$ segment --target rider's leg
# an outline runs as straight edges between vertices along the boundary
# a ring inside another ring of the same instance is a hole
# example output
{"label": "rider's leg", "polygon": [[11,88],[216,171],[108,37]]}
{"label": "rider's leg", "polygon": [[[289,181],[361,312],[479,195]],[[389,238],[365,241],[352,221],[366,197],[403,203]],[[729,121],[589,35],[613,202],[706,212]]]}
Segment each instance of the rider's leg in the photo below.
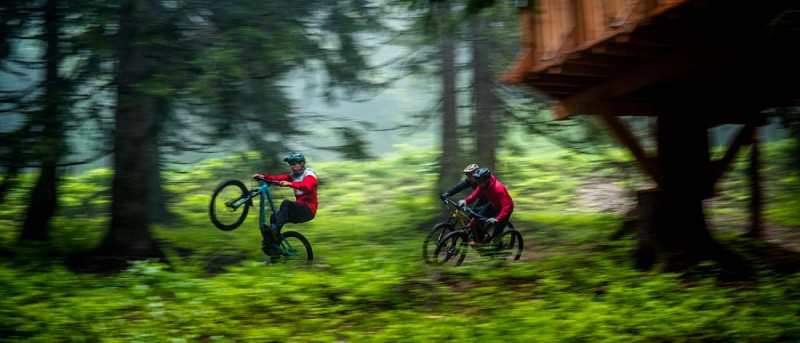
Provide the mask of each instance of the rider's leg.
{"label": "rider's leg", "polygon": [[466,226],[469,227],[472,233],[472,235],[477,241],[470,239],[469,245],[473,246],[477,244],[482,244],[484,241],[485,235],[478,219],[473,217],[469,221]]}
{"label": "rider's leg", "polygon": [[[495,217],[498,213],[493,207],[489,205],[482,208],[482,209],[479,213],[483,218]],[[492,228],[485,225],[485,222],[481,222],[483,225],[483,229],[485,233],[489,233]],[[491,237],[495,237],[494,233]],[[483,237],[485,239],[489,237]]]}
{"label": "rider's leg", "polygon": [[283,225],[284,225],[288,222],[295,223],[300,223],[309,221],[314,218],[314,214],[307,205],[286,199],[281,204],[278,211],[277,216],[271,216],[270,221],[273,224],[270,226],[279,232]]}
{"label": "rider's leg", "polygon": [[498,246],[501,242],[501,235],[503,231],[507,225],[510,219],[510,215],[501,221],[499,221],[495,224],[492,235],[494,244],[495,242]]}
{"label": "rider's leg", "polygon": [[280,240],[280,231],[287,222],[300,223],[308,221],[314,218],[314,214],[307,205],[299,203],[287,199],[283,201],[279,207],[278,212],[270,215],[270,225],[266,232],[266,236],[277,244]]}

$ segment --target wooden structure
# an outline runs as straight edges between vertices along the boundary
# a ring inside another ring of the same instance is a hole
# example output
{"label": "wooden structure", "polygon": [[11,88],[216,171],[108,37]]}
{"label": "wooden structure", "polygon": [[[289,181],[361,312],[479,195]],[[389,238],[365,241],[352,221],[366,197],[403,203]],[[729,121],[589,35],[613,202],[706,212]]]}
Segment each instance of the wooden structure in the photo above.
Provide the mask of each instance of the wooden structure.
{"label": "wooden structure", "polygon": [[[526,84],[555,101],[553,107],[559,119],[578,114],[600,115],[622,142],[629,147],[644,171],[659,185],[662,181],[656,157],[649,157],[618,118],[622,116],[686,116],[680,120],[701,121],[706,128],[729,123],[745,124],[723,160],[714,163],[713,180],[718,180],[741,146],[750,142],[757,126],[765,123],[761,110],[789,104],[797,98],[799,89],[795,61],[771,44],[767,35],[767,23],[775,14],[775,9],[751,7],[743,1],[673,0],[532,0],[522,8],[523,54],[513,69],[503,77],[507,83]],[[694,116],[674,112],[677,101],[693,108]]]}
{"label": "wooden structure", "polygon": [[[743,145],[753,143],[757,127],[765,123],[764,110],[791,104],[800,98],[798,65],[769,32],[769,24],[792,2],[780,0],[760,1],[703,0],[522,0],[521,5],[522,54],[514,67],[502,77],[507,83],[528,85],[551,100],[557,117],[564,118],[578,114],[598,115],[630,150],[641,168],[667,195],[666,206],[688,200],[698,206],[702,217],[702,200],[714,195],[714,187]],[[657,151],[646,151],[622,121],[620,116],[653,116],[658,124]],[[743,124],[722,160],[712,161],[709,156],[707,129],[722,124]],[[670,211],[662,211],[668,216],[677,214]],[[689,223],[672,223],[677,226]]]}

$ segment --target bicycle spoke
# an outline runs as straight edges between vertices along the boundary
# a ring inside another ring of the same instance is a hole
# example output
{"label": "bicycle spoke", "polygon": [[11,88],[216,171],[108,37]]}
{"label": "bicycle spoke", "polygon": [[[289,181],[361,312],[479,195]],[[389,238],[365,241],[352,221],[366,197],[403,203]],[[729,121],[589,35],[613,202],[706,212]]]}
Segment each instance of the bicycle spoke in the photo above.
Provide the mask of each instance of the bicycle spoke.
{"label": "bicycle spoke", "polygon": [[212,222],[218,229],[227,231],[235,229],[243,223],[248,212],[249,202],[248,194],[244,184],[237,180],[227,180],[220,184],[214,191],[209,208],[209,212]]}

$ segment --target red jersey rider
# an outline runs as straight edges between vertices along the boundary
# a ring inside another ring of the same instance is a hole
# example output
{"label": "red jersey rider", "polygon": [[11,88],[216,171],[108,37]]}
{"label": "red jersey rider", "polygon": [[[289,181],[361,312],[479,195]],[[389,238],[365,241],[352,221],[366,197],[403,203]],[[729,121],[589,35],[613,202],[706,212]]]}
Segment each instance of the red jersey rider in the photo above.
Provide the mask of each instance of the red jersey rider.
{"label": "red jersey rider", "polygon": [[268,180],[279,182],[278,186],[285,187],[290,187],[294,189],[295,201],[285,199],[280,206],[277,215],[273,213],[270,217],[270,231],[273,239],[277,241],[279,232],[283,225],[288,222],[295,223],[302,223],[312,220],[315,216],[318,205],[317,193],[318,181],[316,176],[313,170],[305,167],[306,161],[304,155],[299,153],[291,153],[283,160],[290,165],[291,170],[290,174],[275,175],[263,174],[254,174],[253,179],[262,177]]}
{"label": "red jersey rider", "polygon": [[485,207],[479,214],[487,219],[484,224],[487,229],[494,224],[494,229],[492,233],[493,241],[499,246],[500,235],[508,223],[514,208],[514,202],[504,185],[499,181],[495,177],[488,168],[480,168],[474,172],[473,176],[478,180],[478,188],[463,200],[459,201],[459,205],[466,204],[470,204],[477,199],[482,197],[488,200],[491,205]]}

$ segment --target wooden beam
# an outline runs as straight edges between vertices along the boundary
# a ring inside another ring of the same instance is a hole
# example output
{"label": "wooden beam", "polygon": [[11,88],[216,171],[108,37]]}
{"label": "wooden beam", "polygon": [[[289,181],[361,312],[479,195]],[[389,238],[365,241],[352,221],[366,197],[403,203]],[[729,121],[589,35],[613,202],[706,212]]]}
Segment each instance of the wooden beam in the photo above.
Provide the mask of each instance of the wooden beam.
{"label": "wooden beam", "polygon": [[636,138],[631,133],[625,124],[616,116],[606,114],[599,117],[606,123],[618,139],[631,151],[642,170],[661,188],[662,182],[662,178],[658,167],[655,165],[657,160],[652,159],[648,157]]}
{"label": "wooden beam", "polygon": [[732,142],[725,155],[720,161],[715,161],[712,171],[712,185],[715,185],[722,177],[729,168],[736,155],[742,146],[751,143],[752,141],[756,126],[753,122],[745,124],[740,130],[739,133]]}
{"label": "wooden beam", "polygon": [[535,65],[534,56],[534,49],[528,48],[523,51],[521,57],[517,60],[517,64],[508,72],[501,76],[501,80],[507,83],[512,84],[517,84],[521,83],[528,73],[533,67]]}

